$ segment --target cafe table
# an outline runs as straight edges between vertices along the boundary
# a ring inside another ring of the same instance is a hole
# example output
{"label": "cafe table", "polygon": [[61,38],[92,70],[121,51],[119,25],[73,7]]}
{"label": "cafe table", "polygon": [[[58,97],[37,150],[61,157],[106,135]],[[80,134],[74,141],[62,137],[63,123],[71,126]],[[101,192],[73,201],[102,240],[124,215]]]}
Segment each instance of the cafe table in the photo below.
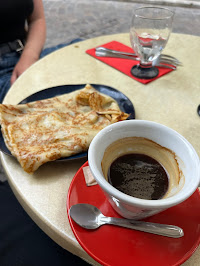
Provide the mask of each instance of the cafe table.
{"label": "cafe table", "polygon": [[[200,37],[195,36],[172,33],[164,52],[176,56],[183,64],[183,66],[145,85],[131,78],[117,70],[92,57],[85,52],[86,50],[109,42],[114,40],[130,46],[129,36],[128,33],[102,36],[87,40],[67,46],[45,57],[37,62],[24,73],[17,80],[10,89],[4,101],[7,104],[16,104],[28,96],[41,90],[59,85],[72,84],[103,84],[114,88],[124,93],[132,102],[134,106],[137,119],[149,120],[161,123],[174,129],[184,136],[194,147],[200,156],[200,143],[199,139],[200,125],[200,118],[197,113],[197,107],[200,103],[200,76],[199,72],[200,66]],[[9,183],[16,197],[25,210],[37,225],[52,239],[65,249],[80,257],[93,265],[99,264],[89,256],[78,243],[72,231],[67,217],[66,206],[68,190],[71,182],[75,174],[87,159],[85,158],[69,161],[51,162],[42,166],[33,174],[25,173],[15,158],[1,153],[2,164],[7,175]],[[200,247],[194,253],[183,265],[188,266],[200,265]]]}

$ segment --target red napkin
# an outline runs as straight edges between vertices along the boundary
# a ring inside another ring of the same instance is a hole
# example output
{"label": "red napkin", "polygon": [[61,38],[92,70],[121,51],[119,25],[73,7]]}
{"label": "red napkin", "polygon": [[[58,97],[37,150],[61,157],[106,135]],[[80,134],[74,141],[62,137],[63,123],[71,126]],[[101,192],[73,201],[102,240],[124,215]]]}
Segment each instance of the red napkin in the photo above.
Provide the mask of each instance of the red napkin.
{"label": "red napkin", "polygon": [[[140,79],[133,76],[130,71],[133,66],[138,64],[139,62],[134,60],[117,58],[105,57],[99,57],[95,55],[95,48],[94,48],[87,50],[86,53],[105,63],[118,70],[132,78],[144,84],[146,84],[152,81],[157,79],[162,76],[172,71],[173,70],[165,68],[160,67],[156,67],[159,69],[159,73],[158,76],[152,79]],[[119,42],[115,41],[111,41],[111,42],[101,45],[100,46],[110,49],[116,50],[120,51],[133,53],[134,52],[132,48],[125,45]]]}

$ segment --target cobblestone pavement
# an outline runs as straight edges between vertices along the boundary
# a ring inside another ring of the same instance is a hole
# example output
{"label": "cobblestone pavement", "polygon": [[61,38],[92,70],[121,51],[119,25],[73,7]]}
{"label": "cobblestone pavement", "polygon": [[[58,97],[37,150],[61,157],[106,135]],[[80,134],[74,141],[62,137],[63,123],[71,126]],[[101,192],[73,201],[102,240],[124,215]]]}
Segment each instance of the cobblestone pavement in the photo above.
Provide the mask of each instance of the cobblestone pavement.
{"label": "cobblestone pavement", "polygon": [[[134,8],[141,6],[141,4],[136,3],[132,0],[127,1],[119,0],[114,1],[108,0],[43,0],[47,26],[47,37],[45,47],[49,47],[61,43],[66,43],[75,38],[82,38],[86,39],[98,36],[103,35],[127,32],[129,31],[130,24],[132,13]],[[178,33],[192,34],[200,36],[200,29],[199,25],[200,17],[200,8],[188,8],[176,6],[169,6],[175,13],[173,32]],[[0,180],[6,179],[0,164],[0,166]]]}
{"label": "cobblestone pavement", "polygon": [[[87,39],[101,35],[119,33],[128,32],[129,30],[133,9],[142,5],[137,3],[131,2],[96,0],[44,0],[44,5],[47,24],[47,36],[46,47],[60,43],[67,42],[75,38],[80,37]],[[188,8],[169,6],[175,12],[173,32],[198,35],[200,36],[200,29],[199,25],[200,17],[200,8]]]}

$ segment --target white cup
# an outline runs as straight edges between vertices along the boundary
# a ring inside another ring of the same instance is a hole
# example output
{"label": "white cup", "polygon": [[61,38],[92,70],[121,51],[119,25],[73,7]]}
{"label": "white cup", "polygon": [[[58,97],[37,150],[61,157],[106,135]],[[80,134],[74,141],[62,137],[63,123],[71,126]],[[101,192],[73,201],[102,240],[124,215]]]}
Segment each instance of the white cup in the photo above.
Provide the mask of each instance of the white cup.
{"label": "white cup", "polygon": [[[127,121],[118,122],[108,126],[102,130],[95,136],[90,145],[88,153],[88,162],[92,173],[99,186],[101,187],[113,208],[123,217],[133,219],[140,219],[151,216],[173,206],[174,206],[182,202],[191,196],[197,188],[200,182],[200,164],[198,155],[193,147],[182,135],[170,128],[155,122],[142,120],[125,120]],[[147,200],[133,197],[121,192],[115,188],[106,180],[102,170],[102,161],[106,148],[117,140],[126,138],[127,137],[140,137],[148,139],[172,151],[176,155],[178,166],[184,177],[184,182],[180,190],[175,194],[166,198],[155,200]]]}

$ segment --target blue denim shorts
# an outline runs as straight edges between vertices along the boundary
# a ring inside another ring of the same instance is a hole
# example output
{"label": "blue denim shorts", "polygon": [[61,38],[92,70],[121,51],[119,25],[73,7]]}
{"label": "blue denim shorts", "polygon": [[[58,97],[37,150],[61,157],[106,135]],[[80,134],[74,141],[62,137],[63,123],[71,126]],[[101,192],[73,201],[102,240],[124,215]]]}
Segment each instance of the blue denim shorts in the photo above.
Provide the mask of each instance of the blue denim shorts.
{"label": "blue denim shorts", "polygon": [[[12,53],[8,53],[2,56],[0,56],[0,102],[1,104],[3,100],[10,87],[10,80],[12,73],[13,70],[20,57],[20,54],[16,52],[10,52]],[[53,52],[70,44],[82,41],[82,39],[78,38],[73,40],[69,43],[66,43],[60,44],[56,46],[44,49],[41,54],[40,58],[41,58]]]}

